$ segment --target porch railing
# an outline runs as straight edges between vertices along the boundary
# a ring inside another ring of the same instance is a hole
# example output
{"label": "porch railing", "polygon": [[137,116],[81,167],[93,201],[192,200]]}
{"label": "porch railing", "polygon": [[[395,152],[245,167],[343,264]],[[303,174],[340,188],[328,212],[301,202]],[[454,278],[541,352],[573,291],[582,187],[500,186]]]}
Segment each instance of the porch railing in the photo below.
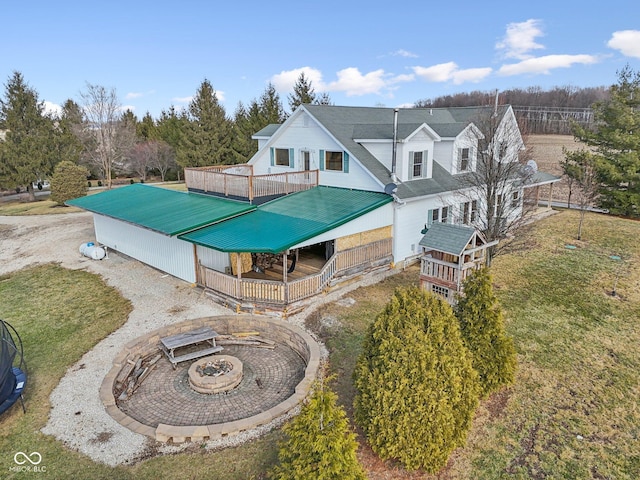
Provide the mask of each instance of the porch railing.
{"label": "porch railing", "polygon": [[318,185],[318,170],[279,173],[275,174],[253,175],[253,165],[241,164],[243,165],[218,166],[185,168],[185,181],[188,188],[210,193],[253,201],[256,198],[283,195],[309,189]]}
{"label": "porch railing", "polygon": [[269,280],[239,278],[216,271],[200,265],[200,277],[205,287],[236,300],[280,305],[284,305],[304,299],[319,293],[330,284],[333,279],[340,273],[360,266],[364,268],[370,263],[391,256],[392,252],[392,239],[384,239],[370,244],[335,253],[326,263],[320,271],[316,274],[288,282],[275,281]]}

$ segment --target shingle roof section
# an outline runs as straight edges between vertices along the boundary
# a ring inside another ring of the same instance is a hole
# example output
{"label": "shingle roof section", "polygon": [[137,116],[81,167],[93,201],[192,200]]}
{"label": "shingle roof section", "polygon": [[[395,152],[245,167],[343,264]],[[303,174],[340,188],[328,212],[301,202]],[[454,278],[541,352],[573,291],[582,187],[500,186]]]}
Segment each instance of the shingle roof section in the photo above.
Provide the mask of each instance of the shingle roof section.
{"label": "shingle roof section", "polygon": [[253,210],[257,207],[245,203],[199,194],[180,192],[148,185],[134,184],[71,200],[67,204],[141,226],[171,236],[209,225]]}
{"label": "shingle roof section", "polygon": [[[393,140],[394,109],[377,107],[350,107],[319,105],[304,105],[305,109],[319,122],[353,155],[384,185],[391,181],[390,171],[372,154],[355,140],[371,139],[372,138]],[[471,122],[481,120],[494,107],[457,107],[453,108],[414,108],[398,109],[398,139],[402,139],[414,132],[421,124],[426,124],[442,137],[457,137]],[[457,179],[434,162],[434,171],[432,179],[404,182],[398,185],[397,195],[401,198],[408,198],[439,193],[459,187]],[[500,105],[498,115],[503,116],[509,107]]]}
{"label": "shingle roof section", "polygon": [[255,212],[182,235],[180,238],[193,243],[226,252],[280,253],[297,244],[351,221],[392,201],[392,197],[381,193],[332,187],[320,186],[312,189],[288,195],[259,206]]}
{"label": "shingle roof section", "polygon": [[466,226],[442,223],[437,222],[431,225],[419,243],[420,245],[424,247],[458,256],[464,251],[476,232],[474,228]]}

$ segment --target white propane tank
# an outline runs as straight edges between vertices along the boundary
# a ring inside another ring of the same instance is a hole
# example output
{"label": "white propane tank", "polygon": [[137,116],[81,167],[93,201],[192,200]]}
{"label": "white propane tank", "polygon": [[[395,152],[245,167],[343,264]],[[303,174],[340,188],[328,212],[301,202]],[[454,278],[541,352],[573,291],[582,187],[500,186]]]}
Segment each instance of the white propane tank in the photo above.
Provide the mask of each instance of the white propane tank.
{"label": "white propane tank", "polygon": [[79,249],[80,253],[85,256],[91,258],[95,260],[99,260],[103,259],[106,255],[104,248],[97,246],[92,242],[88,242],[82,244]]}

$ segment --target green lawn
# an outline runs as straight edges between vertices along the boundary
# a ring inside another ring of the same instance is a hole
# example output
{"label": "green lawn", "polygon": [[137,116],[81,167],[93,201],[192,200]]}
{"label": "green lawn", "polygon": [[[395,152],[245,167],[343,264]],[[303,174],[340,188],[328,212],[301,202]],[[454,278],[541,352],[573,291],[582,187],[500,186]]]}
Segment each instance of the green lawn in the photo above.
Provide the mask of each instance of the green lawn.
{"label": "green lawn", "polygon": [[[574,240],[578,220],[576,212],[562,212],[537,223],[531,251],[497,258],[492,269],[497,291],[506,311],[508,332],[514,337],[520,364],[515,386],[492,397],[479,408],[466,448],[457,451],[443,476],[454,479],[537,478],[601,478],[640,479],[640,411],[638,407],[640,359],[640,319],[640,246],[640,223],[593,214],[587,216],[582,243]],[[260,479],[276,457],[277,431],[238,448],[209,453],[195,446],[187,453],[151,458],[133,466],[107,467],[65,448],[59,441],[38,432],[47,421],[49,395],[67,368],[107,334],[122,325],[131,309],[127,301],[95,275],[48,264],[0,277],[0,317],[16,326],[25,344],[30,380],[27,390],[27,415],[23,415],[18,404],[0,420],[0,478],[25,478],[24,474],[7,472],[16,451],[39,451],[48,470],[38,478],[75,479],[146,479],[169,478]],[[373,286],[361,288],[347,295],[355,300],[353,306],[330,304],[308,318],[307,324],[324,339],[330,351],[331,368],[339,374],[335,387],[349,412],[354,393],[350,378],[366,326],[385,304],[396,286],[418,282],[418,269],[414,266]],[[391,463],[381,463],[364,446],[359,455],[373,478],[432,478],[419,472],[406,472]],[[617,272],[617,298],[610,295]],[[619,255],[625,262],[617,263],[608,256]]]}

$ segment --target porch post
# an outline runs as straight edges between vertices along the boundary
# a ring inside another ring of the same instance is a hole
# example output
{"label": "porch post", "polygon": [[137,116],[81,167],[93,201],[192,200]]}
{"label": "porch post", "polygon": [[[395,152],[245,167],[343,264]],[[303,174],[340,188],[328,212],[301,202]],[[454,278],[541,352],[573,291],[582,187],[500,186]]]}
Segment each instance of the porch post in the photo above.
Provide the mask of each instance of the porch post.
{"label": "porch post", "polygon": [[237,251],[236,256],[236,272],[238,281],[237,284],[236,298],[242,300],[242,298],[241,291],[242,293],[241,281],[242,275],[241,277],[242,270],[241,253]]}
{"label": "porch post", "polygon": [[536,186],[536,201],[535,206],[536,210],[539,206],[540,192],[540,191],[540,185]]}
{"label": "porch post", "polygon": [[283,275],[284,301],[286,305],[288,302],[288,295],[287,274],[287,251],[283,251]]}
{"label": "porch post", "polygon": [[552,204],[552,199],[553,183],[550,183],[549,195],[548,202],[548,208],[551,208]]}

